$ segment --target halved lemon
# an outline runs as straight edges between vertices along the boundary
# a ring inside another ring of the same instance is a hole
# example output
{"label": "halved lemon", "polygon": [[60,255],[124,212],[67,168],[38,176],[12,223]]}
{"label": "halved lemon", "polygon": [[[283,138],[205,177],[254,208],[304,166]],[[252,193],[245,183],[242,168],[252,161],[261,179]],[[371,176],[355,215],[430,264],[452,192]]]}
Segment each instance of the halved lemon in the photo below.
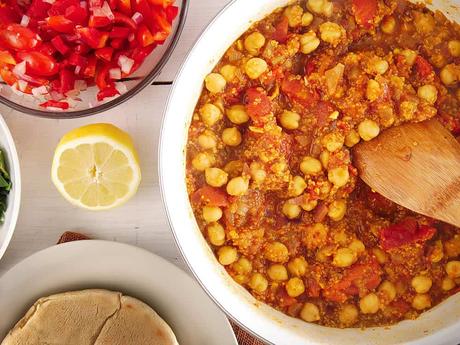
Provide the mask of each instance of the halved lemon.
{"label": "halved lemon", "polygon": [[104,210],[113,208],[127,202],[136,192],[141,180],[141,174],[138,156],[130,136],[120,129],[110,124],[101,123],[84,126],[68,132],[60,141],[55,151],[52,166],[52,180],[57,189],[68,201],[77,206],[92,210]]}

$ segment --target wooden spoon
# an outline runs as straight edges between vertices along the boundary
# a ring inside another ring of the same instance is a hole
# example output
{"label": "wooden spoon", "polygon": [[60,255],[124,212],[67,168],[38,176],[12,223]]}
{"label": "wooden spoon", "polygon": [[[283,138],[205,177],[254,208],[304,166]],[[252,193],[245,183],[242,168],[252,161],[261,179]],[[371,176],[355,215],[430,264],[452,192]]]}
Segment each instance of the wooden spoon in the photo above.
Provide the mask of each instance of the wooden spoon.
{"label": "wooden spoon", "polygon": [[413,211],[451,224],[460,227],[460,143],[436,120],[432,119],[421,123],[413,124],[406,124],[386,130],[373,140],[356,145],[353,150],[354,164],[358,169],[361,178],[375,191],[398,204]]}

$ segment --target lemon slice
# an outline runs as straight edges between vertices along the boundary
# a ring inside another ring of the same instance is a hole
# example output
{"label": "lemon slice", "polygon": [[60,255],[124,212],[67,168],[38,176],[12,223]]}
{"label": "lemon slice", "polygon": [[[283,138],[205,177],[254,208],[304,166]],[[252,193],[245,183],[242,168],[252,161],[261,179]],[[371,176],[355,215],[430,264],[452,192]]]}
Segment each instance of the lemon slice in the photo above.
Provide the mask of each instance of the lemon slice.
{"label": "lemon slice", "polygon": [[104,210],[113,208],[127,202],[136,192],[141,180],[141,174],[138,157],[131,138],[127,133],[110,124],[92,124],[75,129],[69,132],[62,138],[57,147],[54,155],[51,174],[53,183],[61,194],[72,204],[91,210]]}

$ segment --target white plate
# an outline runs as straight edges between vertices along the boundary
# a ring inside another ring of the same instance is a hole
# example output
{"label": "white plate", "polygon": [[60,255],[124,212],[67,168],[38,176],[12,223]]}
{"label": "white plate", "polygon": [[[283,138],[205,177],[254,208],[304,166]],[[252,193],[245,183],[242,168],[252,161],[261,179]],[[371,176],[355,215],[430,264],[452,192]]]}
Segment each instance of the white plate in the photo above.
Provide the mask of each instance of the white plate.
{"label": "white plate", "polygon": [[16,225],[19,212],[21,195],[21,188],[20,165],[14,141],[6,123],[0,114],[0,148],[4,153],[7,166],[12,182],[12,188],[7,199],[7,209],[5,213],[5,219],[4,223],[0,225],[0,259],[1,259],[6,250],[13,235]]}
{"label": "white plate", "polygon": [[211,301],[192,278],[172,264],[149,252],[129,245],[112,242],[90,240],[61,244],[41,251],[29,257],[14,267],[0,278],[0,339],[4,338],[6,334],[38,298],[60,292],[90,288],[100,288],[114,290],[138,298],[151,306],[171,326],[180,344],[187,345],[237,345],[236,340],[229,323],[225,316]]}

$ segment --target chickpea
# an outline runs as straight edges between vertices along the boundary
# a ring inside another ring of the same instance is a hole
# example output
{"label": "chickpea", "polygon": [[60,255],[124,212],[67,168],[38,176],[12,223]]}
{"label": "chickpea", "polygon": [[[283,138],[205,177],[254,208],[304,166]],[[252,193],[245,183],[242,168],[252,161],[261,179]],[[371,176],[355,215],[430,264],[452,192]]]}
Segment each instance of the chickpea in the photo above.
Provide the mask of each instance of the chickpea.
{"label": "chickpea", "polygon": [[456,287],[455,281],[452,278],[448,277],[447,277],[442,280],[441,287],[444,291],[449,291]]}
{"label": "chickpea", "polygon": [[322,171],[322,167],[321,162],[317,159],[312,157],[306,156],[306,158],[305,156],[300,164],[300,170],[306,175],[314,175],[319,173]]}
{"label": "chickpea", "polygon": [[304,283],[301,279],[297,277],[292,277],[286,284],[286,290],[287,294],[291,297],[297,297],[304,293],[305,289]]}
{"label": "chickpea", "polygon": [[245,38],[244,42],[244,46],[247,51],[251,54],[254,55],[258,55],[260,50],[265,44],[266,40],[264,36],[264,35],[259,32],[253,32]]}
{"label": "chickpea", "polygon": [[378,99],[381,93],[381,89],[380,85],[376,80],[372,79],[370,79],[367,84],[366,92],[366,96],[369,101],[374,101]]}
{"label": "chickpea", "polygon": [[233,81],[236,75],[237,67],[229,64],[222,66],[219,72],[223,76],[227,83]]}
{"label": "chickpea", "polygon": [[447,65],[441,70],[440,75],[441,80],[445,86],[451,86],[458,82],[458,72],[455,65],[454,64],[450,64],[448,65]]}
{"label": "chickpea", "polygon": [[299,126],[300,116],[298,113],[286,110],[284,110],[280,117],[280,122],[283,128],[291,130],[297,129]]}
{"label": "chickpea", "polygon": [[336,200],[332,202],[329,206],[328,216],[334,221],[338,221],[342,220],[345,215],[347,206],[346,204],[346,200],[344,199],[339,199],[341,200]]}
{"label": "chickpea", "polygon": [[316,50],[320,44],[320,40],[319,39],[314,31],[310,31],[307,33],[303,34],[300,38],[300,51],[304,54],[308,54]]}
{"label": "chickpea", "polygon": [[218,259],[221,264],[226,266],[231,264],[235,262],[236,261],[238,256],[237,251],[234,247],[228,246],[222,246],[218,251]]}
{"label": "chickpea", "polygon": [[323,7],[323,9],[322,13],[325,17],[329,17],[332,16],[333,12],[333,3],[330,1],[326,1]]}
{"label": "chickpea", "polygon": [[290,260],[287,266],[288,270],[291,275],[299,277],[304,276],[308,267],[308,263],[306,261],[304,257],[297,257],[291,260]]}
{"label": "chickpea", "polygon": [[227,128],[223,130],[222,135],[222,140],[226,145],[234,147],[240,145],[242,141],[242,136],[239,130],[235,127],[230,127],[232,128]]}
{"label": "chickpea", "polygon": [[201,152],[202,153],[199,153],[194,157],[192,161],[192,165],[196,170],[200,171],[204,171],[208,168],[213,164],[213,159],[209,154]]}
{"label": "chickpea", "polygon": [[358,128],[358,132],[361,138],[366,141],[369,141],[378,136],[380,132],[380,128],[378,124],[374,121],[369,119],[366,119],[359,124]]}
{"label": "chickpea", "polygon": [[441,240],[436,240],[432,248],[434,248],[429,256],[430,261],[436,263],[442,260],[443,256],[444,258],[443,244]]}
{"label": "chickpea", "polygon": [[336,23],[330,22],[325,22],[319,26],[320,34],[321,39],[325,42],[330,44],[334,47],[336,47],[339,43],[342,37],[344,37],[346,33],[345,34],[345,29],[340,25]]}
{"label": "chickpea", "polygon": [[304,26],[308,26],[312,23],[313,19],[313,15],[309,12],[305,12],[302,16],[301,21],[301,25]]}
{"label": "chickpea", "polygon": [[405,120],[409,120],[413,119],[418,106],[417,103],[410,101],[403,101],[400,105],[400,114]]}
{"label": "chickpea", "polygon": [[322,145],[330,152],[334,152],[339,150],[343,147],[344,141],[344,139],[343,135],[333,132],[335,133],[330,133],[324,136],[321,141]]}
{"label": "chickpea", "polygon": [[325,150],[326,151],[322,151],[319,158],[322,165],[325,169],[327,169],[329,161],[330,155],[329,151]]}
{"label": "chickpea", "polygon": [[282,213],[289,219],[294,219],[299,217],[301,212],[301,207],[298,205],[292,204],[288,202],[285,202],[282,208]]}
{"label": "chickpea", "polygon": [[351,249],[347,248],[339,248],[334,256],[332,264],[337,267],[348,267],[352,265],[356,260],[357,259],[356,255]]}
{"label": "chickpea", "polygon": [[206,104],[200,108],[199,112],[202,120],[206,125],[210,127],[217,123],[222,117],[222,113],[220,109],[216,106],[213,104],[208,103]]}
{"label": "chickpea", "polygon": [[354,146],[359,143],[360,139],[361,139],[358,132],[352,129],[345,137],[345,141],[344,142],[346,146],[350,148]]}
{"label": "chickpea", "polygon": [[296,27],[301,25],[302,21],[303,9],[298,5],[294,5],[286,8],[283,14],[287,17],[289,26],[292,27]]}
{"label": "chickpea", "polygon": [[224,77],[221,74],[217,73],[211,73],[205,77],[205,84],[208,91],[212,93],[218,93],[223,92],[226,86],[226,81]]}
{"label": "chickpea", "polygon": [[460,261],[451,261],[446,264],[445,269],[447,274],[450,278],[455,279],[460,277]]}
{"label": "chickpea", "polygon": [[207,226],[207,231],[209,240],[213,245],[218,246],[222,246],[225,242],[225,231],[223,227],[223,226],[218,223],[212,223]]}
{"label": "chickpea", "polygon": [[363,314],[374,314],[378,312],[380,303],[378,296],[374,293],[369,293],[369,294],[360,299],[359,305],[360,309]]}
{"label": "chickpea", "polygon": [[289,257],[289,253],[288,249],[283,243],[279,242],[272,242],[265,247],[265,258],[273,262],[279,263],[283,263],[288,261]]}
{"label": "chickpea", "polygon": [[209,133],[202,133],[198,138],[198,144],[204,149],[212,149],[216,147],[217,145],[217,141],[213,134]]}
{"label": "chickpea", "polygon": [[432,15],[428,13],[416,12],[414,14],[414,21],[415,27],[417,31],[418,32],[422,34],[427,34],[433,31],[433,30],[435,26],[435,21]]}
{"label": "chickpea", "polygon": [[314,322],[320,320],[320,313],[319,308],[315,305],[311,303],[305,303],[300,313],[300,316],[304,321],[309,322]]}
{"label": "chickpea", "polygon": [[300,176],[294,176],[291,182],[290,189],[291,195],[294,196],[299,196],[303,193],[307,186],[307,184],[305,181],[305,179]]}
{"label": "chickpea", "polygon": [[458,40],[452,40],[448,42],[448,49],[450,54],[454,57],[460,57],[460,41]]}
{"label": "chickpea", "polygon": [[203,219],[208,223],[217,222],[222,216],[222,211],[219,207],[213,206],[204,206],[202,210]]}
{"label": "chickpea", "polygon": [[387,61],[382,59],[383,60],[378,60],[373,63],[372,66],[372,70],[375,74],[382,75],[388,70],[389,66],[389,65]]}
{"label": "chickpea", "polygon": [[354,305],[350,304],[345,304],[339,311],[339,320],[343,325],[350,326],[354,324],[358,321],[358,310]]}
{"label": "chickpea", "polygon": [[396,21],[394,17],[392,16],[388,16],[384,17],[381,23],[381,29],[383,33],[388,34],[392,34],[394,31],[396,27]]}
{"label": "chickpea", "polygon": [[342,187],[346,185],[348,183],[349,179],[349,174],[348,169],[345,165],[344,167],[339,167],[332,169],[328,171],[328,180],[332,183],[337,187]]}
{"label": "chickpea", "polygon": [[264,73],[268,70],[268,66],[265,60],[264,60],[260,58],[250,58],[246,63],[244,68],[246,73],[250,79],[256,79],[258,78]]}
{"label": "chickpea", "polygon": [[241,124],[246,123],[249,119],[249,117],[246,111],[246,109],[244,105],[235,105],[227,109],[226,113],[227,117],[232,123],[237,124]]}
{"label": "chickpea", "polygon": [[303,210],[307,211],[311,211],[316,208],[317,204],[318,206],[318,201],[316,200],[311,200],[307,202],[305,202],[300,205]]}
{"label": "chickpea", "polygon": [[412,66],[415,62],[415,60],[418,55],[416,51],[408,49],[404,49],[406,50],[403,50],[399,53],[405,58],[408,65]]}
{"label": "chickpea", "polygon": [[284,281],[288,279],[288,275],[286,267],[280,264],[275,264],[273,265],[272,265],[268,268],[267,273],[270,279],[274,281]]}
{"label": "chickpea", "polygon": [[387,280],[380,284],[379,288],[378,289],[379,292],[385,295],[386,299],[384,299],[388,302],[390,302],[394,300],[397,294],[395,285],[391,282]]}
{"label": "chickpea", "polygon": [[421,294],[425,293],[429,291],[432,285],[432,281],[430,277],[425,276],[421,275],[417,275],[419,276],[416,276],[412,279],[411,284],[414,289],[417,293]]}
{"label": "chickpea", "polygon": [[354,239],[349,245],[348,247],[354,252],[357,254],[359,254],[365,251],[365,246],[363,242],[357,239]]}
{"label": "chickpea", "polygon": [[419,87],[417,93],[418,97],[424,100],[428,103],[432,105],[436,103],[438,92],[435,86],[431,85],[428,85],[430,84]]}
{"label": "chickpea", "polygon": [[234,196],[240,196],[246,194],[246,193],[248,189],[249,181],[246,179],[240,176],[241,177],[236,177],[231,179],[228,183],[226,189],[228,194]]}
{"label": "chickpea", "polygon": [[417,310],[423,310],[431,307],[431,299],[429,295],[427,294],[417,294],[413,299],[412,303],[412,307]]}
{"label": "chickpea", "polygon": [[307,3],[307,7],[312,11],[315,13],[320,14],[322,14],[323,8],[325,6],[326,0],[308,0]]}
{"label": "chickpea", "polygon": [[228,175],[224,170],[217,168],[207,168],[205,171],[205,178],[208,185],[215,187],[220,187],[226,184],[227,183]]}
{"label": "chickpea", "polygon": [[251,277],[248,283],[249,287],[254,290],[260,293],[264,292],[267,288],[268,286],[268,282],[267,280],[262,274],[258,273],[254,273]]}
{"label": "chickpea", "polygon": [[382,264],[386,263],[388,259],[386,253],[382,250],[379,248],[374,248],[373,247],[372,252],[375,256],[377,260],[380,264]]}
{"label": "chickpea", "polygon": [[241,275],[245,275],[249,274],[252,270],[252,263],[246,258],[242,257],[232,264],[232,266],[233,270],[237,273]]}
{"label": "chickpea", "polygon": [[252,162],[250,166],[250,170],[251,176],[254,181],[255,182],[260,184],[261,183],[265,180],[266,176],[266,172],[265,171],[259,163],[255,162]]}

